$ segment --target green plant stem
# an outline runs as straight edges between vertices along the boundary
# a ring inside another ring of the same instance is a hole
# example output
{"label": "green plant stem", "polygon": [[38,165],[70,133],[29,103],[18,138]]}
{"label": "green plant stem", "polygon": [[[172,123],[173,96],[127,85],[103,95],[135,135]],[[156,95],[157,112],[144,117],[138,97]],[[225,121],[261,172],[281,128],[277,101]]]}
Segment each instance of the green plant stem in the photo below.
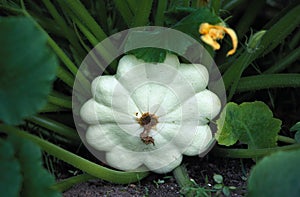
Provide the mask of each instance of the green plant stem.
{"label": "green plant stem", "polygon": [[262,73],[267,74],[277,73],[284,70],[285,69],[291,64],[296,61],[300,58],[300,47],[297,48],[293,50],[283,58],[278,60],[278,62],[276,63],[271,67]]}
{"label": "green plant stem", "polygon": [[92,179],[96,179],[97,178],[93,176],[88,174],[82,174],[80,175],[74,176],[63,180],[58,182],[51,187],[53,189],[60,192],[63,192],[67,190],[73,186],[73,185],[85,182]]}
{"label": "green plant stem", "polygon": [[279,141],[290,144],[295,144],[296,142],[296,140],[289,137],[279,135],[278,137],[278,141]]}
{"label": "green plant stem", "polygon": [[223,76],[223,80],[226,88],[228,91],[230,88],[229,99],[234,94],[239,80],[243,72],[251,63],[254,60],[260,56],[268,53],[281,43],[300,23],[300,14],[299,16],[300,9],[300,5],[293,8],[268,30],[267,31],[262,38],[260,43],[258,47],[254,52],[244,51],[241,56],[237,58],[237,59],[232,65],[229,69],[227,69]]}
{"label": "green plant stem", "polygon": [[103,57],[105,61],[108,61],[114,58],[111,57],[111,54],[108,52],[110,51],[106,49],[101,45],[97,45],[99,42],[94,36],[79,20],[75,18],[73,18],[76,24],[80,30],[86,37],[93,46],[96,47],[93,52],[89,53],[89,55],[93,57],[93,59],[95,62],[100,68],[104,73],[109,74],[101,64],[98,60],[99,57],[96,57],[94,53],[94,52],[98,52],[101,56],[102,57]]}
{"label": "green plant stem", "polygon": [[86,25],[88,29],[92,32],[97,39],[97,40],[101,41],[108,37],[107,36],[102,29],[97,23],[84,6],[80,1],[68,0],[62,1],[58,0],[57,2],[61,5],[62,8],[66,10],[68,9],[70,10],[76,15],[78,19],[82,21],[82,23]]}
{"label": "green plant stem", "polygon": [[[185,166],[183,166],[183,164],[177,167],[173,170],[173,175],[176,180],[177,184],[179,185],[183,192],[188,188],[193,187],[195,186],[191,180],[190,179],[186,169]],[[195,194],[191,191],[187,191],[186,193],[184,192],[184,196],[189,197],[193,197]]]}
{"label": "green plant stem", "polygon": [[74,83],[74,77],[67,71],[60,66],[57,68],[56,75],[59,79],[60,79],[66,84],[70,87],[72,88]]}
{"label": "green plant stem", "polygon": [[168,0],[162,0],[158,1],[158,2],[155,18],[155,25],[158,26],[163,26],[164,24],[164,13],[166,9],[168,4]]}
{"label": "green plant stem", "polygon": [[61,123],[48,118],[44,117],[40,115],[36,115],[38,116],[33,116],[29,118],[27,118],[27,120],[40,126],[50,130],[73,141],[75,141],[79,142],[80,140],[79,135],[78,137],[77,131]]}
{"label": "green plant stem", "polygon": [[262,10],[265,3],[265,0],[252,0],[254,1],[250,1],[249,5],[248,5],[246,10],[242,17],[240,19],[236,28],[235,29],[239,37],[243,36],[251,28],[249,28],[259,13],[261,13],[261,9]]}
{"label": "green plant stem", "polygon": [[48,102],[56,105],[62,107],[69,109],[73,108],[72,107],[72,99],[63,95],[57,93],[53,93],[52,91],[48,97]]}
{"label": "green plant stem", "polygon": [[294,35],[290,42],[288,44],[289,48],[293,49],[299,45],[300,41],[300,29],[298,29],[298,30]]}
{"label": "green plant stem", "polygon": [[[234,62],[232,66],[227,69],[223,76],[224,83],[226,90],[229,90],[228,99],[229,102],[233,96],[234,95],[239,82],[239,80],[245,67],[249,66],[248,65],[251,61],[253,54],[246,51]],[[239,67],[235,70],[231,69],[234,67]],[[232,87],[231,88],[231,89],[228,88]]]}
{"label": "green plant stem", "polygon": [[260,75],[245,77],[241,78],[236,89],[237,92],[242,92],[258,90],[263,89],[274,88],[295,87],[300,87],[300,74],[267,74],[265,75]]}
{"label": "green plant stem", "polygon": [[[47,35],[48,39],[48,43],[56,54],[65,65],[71,72],[74,75],[72,76],[76,76],[79,82],[83,87],[82,91],[83,93],[87,93],[87,89],[88,91],[90,87],[90,83],[80,71],[78,73],[78,70],[76,66],[56,43],[48,34],[32,17],[25,9],[23,1],[21,1],[21,2],[23,9],[24,15],[31,19],[37,26],[37,27]],[[70,80],[68,79],[61,79],[64,81]],[[64,76],[66,75],[62,75],[60,76]]]}
{"label": "green plant stem", "polygon": [[247,0],[227,0],[226,2],[226,0],[221,4],[223,4],[222,8],[223,10],[227,10],[229,11],[234,9],[240,5],[244,3],[247,3]]}
{"label": "green plant stem", "polygon": [[41,149],[45,151],[49,154],[77,168],[93,176],[113,183],[126,184],[138,181],[145,177],[150,173],[146,172],[125,172],[113,170],[104,167],[100,165],[94,163],[83,158],[68,151],[53,144],[36,136],[12,126],[0,124],[0,130],[8,133],[12,133],[18,136],[29,140],[39,145]]}
{"label": "green plant stem", "polygon": [[76,52],[80,55],[80,59],[83,59],[84,55],[85,57],[85,53],[84,51],[80,45],[74,33],[68,26],[63,17],[61,16],[60,15],[55,7],[51,2],[50,0],[42,0],[44,4],[48,10],[51,15],[54,19],[56,23],[61,29],[63,32],[65,37],[71,44],[76,50]]}
{"label": "green plant stem", "polygon": [[131,10],[130,9],[128,4],[126,0],[114,0],[114,3],[117,9],[120,13],[128,27],[130,27],[132,22],[133,16],[134,16]]}
{"label": "green plant stem", "polygon": [[73,18],[74,21],[80,30],[92,45],[94,48],[99,42],[95,36],[76,18]]}
{"label": "green plant stem", "polygon": [[48,43],[53,50],[59,58],[70,71],[73,75],[74,77],[77,74],[78,70],[74,63],[70,60],[70,59],[56,43],[48,34]]}
{"label": "green plant stem", "polygon": [[[112,54],[115,53],[116,50],[114,46],[106,40],[106,44],[107,43],[104,47],[103,44],[99,44],[99,41],[92,33],[76,16],[72,11],[67,9],[68,16],[73,20],[79,29],[88,40],[93,46],[94,47],[92,51],[88,51],[89,53],[88,55],[94,59],[96,65],[106,74],[109,74],[107,70],[106,71],[104,67],[99,61],[99,57],[103,58],[107,63],[111,61],[113,59]],[[78,37],[81,41],[82,40],[79,35],[78,32],[77,33]],[[113,64],[115,63],[111,63],[111,66],[115,65]],[[76,28],[75,26],[75,30],[76,32]]]}
{"label": "green plant stem", "polygon": [[222,148],[215,146],[213,150],[212,149],[212,154],[219,157],[236,158],[257,158],[265,156],[278,151],[285,151],[297,149],[300,149],[300,144],[291,144],[293,145],[288,145],[280,147],[269,148],[259,149],[232,149]]}
{"label": "green plant stem", "polygon": [[49,103],[47,103],[39,112],[43,113],[48,112],[54,112],[67,111],[67,110],[66,108],[62,108],[56,105]]}
{"label": "green plant stem", "polygon": [[215,14],[219,15],[220,5],[221,7],[221,1],[219,0],[210,0],[209,3],[209,7],[213,9],[212,10],[216,13]]}
{"label": "green plant stem", "polygon": [[139,6],[138,1],[134,0],[124,0],[127,1],[127,4],[129,8],[131,11],[131,13],[135,13],[136,12],[136,8],[137,10]]}
{"label": "green plant stem", "polygon": [[56,43],[48,34],[34,19],[26,10],[24,6],[23,11],[24,15],[31,19],[37,26],[37,27],[47,35],[48,39],[48,43],[56,54],[65,65],[71,72],[74,76],[75,76],[78,70],[77,68],[69,58],[63,51]]}
{"label": "green plant stem", "polygon": [[141,2],[139,8],[137,9],[133,19],[133,22],[131,27],[143,26],[148,24],[149,22],[149,16],[151,12],[153,0],[146,0]]}

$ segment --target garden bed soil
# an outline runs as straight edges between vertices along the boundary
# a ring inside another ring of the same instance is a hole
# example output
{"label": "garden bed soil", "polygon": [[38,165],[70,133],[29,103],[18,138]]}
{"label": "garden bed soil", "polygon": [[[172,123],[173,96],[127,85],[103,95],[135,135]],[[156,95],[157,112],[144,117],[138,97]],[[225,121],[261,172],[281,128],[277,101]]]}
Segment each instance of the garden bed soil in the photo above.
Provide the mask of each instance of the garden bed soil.
{"label": "garden bed soil", "polygon": [[[128,197],[151,196],[155,197],[164,196],[170,196],[174,197],[178,196],[182,196],[180,187],[179,187],[171,173],[162,175],[151,173],[148,177],[137,183],[122,185],[114,184],[99,180],[91,180],[84,183],[78,184],[63,193],[63,196],[68,197],[72,197],[76,196],[80,197],[117,196]],[[195,157],[188,157],[184,159],[190,178],[194,179],[197,184],[207,189],[213,189],[213,186],[216,184],[213,179],[213,174],[219,174],[223,176],[224,181],[224,185],[237,187],[236,189],[231,191],[230,196],[245,196],[246,192],[246,183],[251,167],[254,163],[250,160],[216,158],[209,155],[203,158]],[[211,192],[211,196],[225,196],[215,192]]]}

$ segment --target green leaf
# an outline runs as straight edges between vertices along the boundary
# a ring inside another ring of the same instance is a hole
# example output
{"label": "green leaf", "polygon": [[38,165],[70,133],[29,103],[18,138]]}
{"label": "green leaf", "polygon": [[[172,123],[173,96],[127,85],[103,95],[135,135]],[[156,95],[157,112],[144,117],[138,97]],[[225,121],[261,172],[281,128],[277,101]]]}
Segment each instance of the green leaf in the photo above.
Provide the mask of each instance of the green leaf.
{"label": "green leaf", "polygon": [[299,142],[300,144],[300,130],[296,132],[294,138],[298,144]]}
{"label": "green leaf", "polygon": [[55,78],[55,73],[58,64],[55,55],[47,48],[47,38],[45,34],[39,30],[31,20],[27,18],[17,17],[0,17],[0,63],[1,67],[0,78],[0,120],[9,124],[19,124],[23,118],[32,115],[42,108],[46,103],[46,99],[51,87],[52,82]]}
{"label": "green leaf", "polygon": [[165,60],[167,51],[163,49],[155,48],[140,48],[138,49],[133,50],[129,52],[128,53],[128,54],[132,54],[136,56],[136,58],[144,60],[146,62],[158,62],[160,63],[164,61]]}
{"label": "green leaf", "polygon": [[223,179],[222,175],[216,174],[214,174],[213,178],[215,182],[220,184],[223,183]]}
{"label": "green leaf", "polygon": [[225,186],[226,187],[223,187],[222,191],[225,196],[230,196],[230,191],[229,187]]}
{"label": "green leaf", "polygon": [[294,150],[296,151],[282,152],[278,152],[271,155],[265,157],[257,163],[251,171],[250,176],[248,180],[248,197],[265,196],[279,197],[283,196],[296,197],[300,195],[300,173],[299,169],[300,163],[300,150]]}
{"label": "green leaf", "polygon": [[[223,22],[222,19],[213,13],[212,13],[210,9],[206,7],[201,7],[189,15],[185,17],[173,26],[172,28],[183,32],[189,35],[198,41],[202,43],[203,43],[200,38],[201,36],[199,33],[199,28],[200,24],[204,23],[204,22],[212,24],[217,24]],[[206,45],[204,45],[209,54],[213,55],[214,52],[211,46]]]}
{"label": "green leaf", "polygon": [[295,125],[290,128],[291,133],[292,132],[296,132],[294,138],[298,144],[299,142],[300,144],[300,122],[297,122]]}
{"label": "green leaf", "polygon": [[51,197],[62,196],[58,192],[50,188],[55,182],[54,177],[47,172],[42,166],[41,155],[40,149],[36,145],[29,141],[24,139],[19,138],[15,136],[10,135],[6,141],[0,139],[0,173],[1,171],[0,178],[0,192],[4,193],[8,196],[34,196],[40,196]]}
{"label": "green leaf", "polygon": [[223,188],[223,184],[218,184],[220,183],[216,184],[212,187],[215,189],[219,190]]}
{"label": "green leaf", "polygon": [[206,7],[202,7],[193,12],[189,15],[185,17],[173,26],[172,28],[183,32],[187,34],[200,41],[199,27],[201,23],[208,22],[206,23],[215,24],[222,22],[222,21],[218,16],[214,14]]}
{"label": "green leaf", "polygon": [[20,165],[18,161],[14,156],[14,150],[12,144],[1,139],[0,140],[0,192],[1,194],[5,194],[7,196],[18,196],[19,193],[21,189],[22,182],[21,169]]}
{"label": "green leaf", "polygon": [[281,123],[280,119],[273,118],[272,112],[265,103],[257,101],[249,103],[247,102],[238,105],[232,102],[227,104],[221,114],[219,119],[217,120],[217,124],[218,130],[216,134],[216,139],[220,145],[224,145],[229,146],[234,144],[238,141],[247,144],[249,149],[268,148],[277,146],[277,135],[280,129]]}
{"label": "green leaf", "polygon": [[296,132],[300,131],[300,122],[298,122],[290,128],[290,131],[296,131]]}

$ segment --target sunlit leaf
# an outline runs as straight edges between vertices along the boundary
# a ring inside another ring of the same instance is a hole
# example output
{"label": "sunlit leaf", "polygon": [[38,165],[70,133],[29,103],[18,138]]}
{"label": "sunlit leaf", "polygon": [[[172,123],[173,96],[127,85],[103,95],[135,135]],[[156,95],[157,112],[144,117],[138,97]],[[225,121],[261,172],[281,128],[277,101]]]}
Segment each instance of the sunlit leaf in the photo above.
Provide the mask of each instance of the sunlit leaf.
{"label": "sunlit leaf", "polygon": [[234,144],[239,141],[243,143],[248,145],[248,148],[253,149],[273,147],[277,146],[277,138],[279,130],[280,130],[281,122],[279,119],[273,118],[272,112],[265,103],[257,101],[250,103],[246,102],[239,105],[232,103],[228,103],[221,114],[219,119],[217,120],[218,130],[216,134],[216,138],[219,144],[229,146]]}

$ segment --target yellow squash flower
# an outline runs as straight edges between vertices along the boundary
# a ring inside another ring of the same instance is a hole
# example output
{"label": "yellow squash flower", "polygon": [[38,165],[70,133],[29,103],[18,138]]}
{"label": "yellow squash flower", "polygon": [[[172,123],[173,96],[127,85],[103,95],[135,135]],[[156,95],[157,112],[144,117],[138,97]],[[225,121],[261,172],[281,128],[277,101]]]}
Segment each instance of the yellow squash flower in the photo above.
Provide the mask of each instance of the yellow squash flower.
{"label": "yellow squash flower", "polygon": [[220,49],[220,44],[216,41],[223,39],[226,33],[231,37],[233,47],[234,48],[229,51],[228,50],[227,56],[234,54],[237,48],[238,41],[236,33],[230,28],[228,28],[222,25],[211,25],[208,23],[202,23],[199,28],[199,33],[202,34],[201,38],[203,42],[213,47],[214,50],[216,50]]}

